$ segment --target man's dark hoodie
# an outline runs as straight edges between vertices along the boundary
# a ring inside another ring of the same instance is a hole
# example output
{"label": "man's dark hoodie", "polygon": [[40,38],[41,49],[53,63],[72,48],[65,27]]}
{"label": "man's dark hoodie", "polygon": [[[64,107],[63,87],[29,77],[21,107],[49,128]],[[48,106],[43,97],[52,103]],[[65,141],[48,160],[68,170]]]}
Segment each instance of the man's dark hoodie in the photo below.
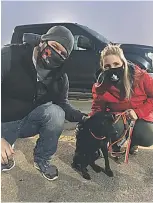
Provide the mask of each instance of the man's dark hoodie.
{"label": "man's dark hoodie", "polygon": [[[31,35],[33,34],[24,36],[24,43],[19,45],[12,44],[4,46],[1,51],[1,89],[2,93],[1,102],[1,114],[2,122],[6,122],[20,120],[29,114],[29,113],[40,105],[51,101],[55,104],[59,105],[65,112],[66,116],[66,120],[73,122],[80,122],[84,114],[72,107],[69,103],[68,98],[69,84],[68,77],[62,67],[55,71],[50,71],[49,76],[42,81],[38,81],[36,67],[35,67],[32,59],[33,57],[33,50],[34,46],[38,45],[40,37],[37,35]],[[69,56],[72,50],[73,46],[73,36],[69,30],[62,26],[56,26],[58,27],[51,28],[46,34],[41,36],[42,41],[52,40],[56,41],[61,44],[65,47],[67,51]]]}

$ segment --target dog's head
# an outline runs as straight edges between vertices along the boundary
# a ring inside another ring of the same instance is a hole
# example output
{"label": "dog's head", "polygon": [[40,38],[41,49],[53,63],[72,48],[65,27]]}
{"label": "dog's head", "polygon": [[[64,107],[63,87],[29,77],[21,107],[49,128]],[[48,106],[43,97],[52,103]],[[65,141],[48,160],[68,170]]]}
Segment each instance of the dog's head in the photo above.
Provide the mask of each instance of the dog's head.
{"label": "dog's head", "polygon": [[115,137],[116,133],[117,133],[115,128],[114,127],[113,123],[115,118],[114,115],[108,112],[98,112],[96,113],[87,120],[84,125],[84,128],[89,129],[97,138],[101,138],[105,137],[109,139],[110,138],[114,135]]}

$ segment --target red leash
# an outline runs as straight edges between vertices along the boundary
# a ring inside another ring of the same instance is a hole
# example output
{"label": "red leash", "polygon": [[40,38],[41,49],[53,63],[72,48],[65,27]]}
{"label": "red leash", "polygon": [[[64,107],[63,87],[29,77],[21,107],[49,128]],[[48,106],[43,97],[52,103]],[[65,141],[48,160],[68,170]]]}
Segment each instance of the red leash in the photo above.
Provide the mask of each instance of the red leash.
{"label": "red leash", "polygon": [[[109,152],[113,151],[112,150],[112,146],[116,143],[117,143],[123,139],[126,135],[127,133],[129,134],[127,140],[127,144],[125,156],[124,163],[128,163],[129,153],[131,144],[132,134],[133,136],[133,131],[135,124],[136,121],[135,120],[131,120],[130,124],[129,124],[128,128],[126,127],[124,132],[120,139],[116,141],[115,142],[110,144],[108,147]],[[126,113],[125,115],[126,111],[124,112],[119,114],[118,118],[116,119],[114,123],[117,123],[121,117],[122,117],[124,125],[126,126],[127,122]],[[116,154],[122,154],[122,152],[113,152]]]}
{"label": "red leash", "polygon": [[[132,134],[133,136],[133,131],[135,124],[136,121],[132,120],[130,124],[129,123],[129,128],[126,130],[125,131],[123,136],[118,140],[108,146],[108,149],[110,153],[112,150],[112,146],[116,143],[120,141],[120,140],[124,138],[124,136],[126,136],[127,131],[129,134],[127,139],[127,143],[125,156],[124,163],[128,163],[129,153],[131,144]],[[114,152],[116,154],[120,154],[118,153],[122,154],[122,152]],[[128,131],[129,129],[129,133]]]}
{"label": "red leash", "polygon": [[128,141],[126,149],[126,151],[124,163],[128,163],[129,153],[131,144],[132,134],[133,136],[133,131],[135,124],[136,121],[132,120],[130,124],[129,132]]}
{"label": "red leash", "polygon": [[107,138],[105,137],[100,138],[95,136],[93,132],[89,129],[90,132],[93,137],[98,140],[103,140]]}

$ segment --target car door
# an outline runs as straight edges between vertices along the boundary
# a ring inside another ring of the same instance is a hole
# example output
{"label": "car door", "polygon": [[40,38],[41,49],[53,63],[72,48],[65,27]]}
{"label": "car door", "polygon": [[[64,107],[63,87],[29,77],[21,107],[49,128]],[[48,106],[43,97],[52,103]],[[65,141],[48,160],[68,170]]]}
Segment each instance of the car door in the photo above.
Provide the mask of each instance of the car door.
{"label": "car door", "polygon": [[86,91],[84,90],[89,89],[91,90],[92,85],[95,81],[95,73],[97,69],[98,71],[99,65],[99,58],[94,47],[94,43],[92,40],[92,48],[90,49],[83,49],[78,47],[78,41],[79,35],[74,35],[75,42],[74,45],[73,50],[66,64],[65,64],[69,79],[70,85],[70,89],[80,89],[80,91]]}

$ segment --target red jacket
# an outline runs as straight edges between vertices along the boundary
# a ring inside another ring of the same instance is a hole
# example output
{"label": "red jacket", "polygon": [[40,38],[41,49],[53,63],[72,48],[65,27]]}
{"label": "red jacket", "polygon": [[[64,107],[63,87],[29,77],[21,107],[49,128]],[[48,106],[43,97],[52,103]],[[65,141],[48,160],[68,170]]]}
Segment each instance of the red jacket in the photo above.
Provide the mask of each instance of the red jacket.
{"label": "red jacket", "polygon": [[99,86],[98,85],[100,84],[96,83],[94,84],[92,90],[93,99],[92,106],[92,112],[88,115],[92,116],[95,112],[100,111],[104,111],[107,107],[113,112],[120,112],[124,111],[128,109],[133,109],[136,113],[139,119],[143,119],[147,121],[153,122],[153,78],[145,71],[136,66],[135,68],[134,83],[134,87],[132,96],[129,101],[128,99],[120,100],[119,91],[115,86],[107,86],[103,84]]}

